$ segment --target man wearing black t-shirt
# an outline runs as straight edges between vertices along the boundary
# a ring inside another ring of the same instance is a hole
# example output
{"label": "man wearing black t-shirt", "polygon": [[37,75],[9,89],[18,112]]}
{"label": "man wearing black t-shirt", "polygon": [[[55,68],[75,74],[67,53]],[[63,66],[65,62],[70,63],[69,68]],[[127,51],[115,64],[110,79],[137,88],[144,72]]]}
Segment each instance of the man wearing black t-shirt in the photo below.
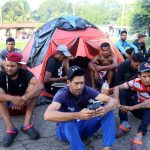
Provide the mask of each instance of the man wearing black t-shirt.
{"label": "man wearing black t-shirt", "polygon": [[58,84],[62,83],[65,83],[67,79],[65,75],[64,77],[64,73],[68,72],[67,71],[67,70],[69,63],[67,63],[68,61],[67,57],[70,57],[71,55],[68,50],[66,45],[59,45],[57,48],[57,52],[51,57],[48,59],[46,66],[46,70],[44,80],[45,88],[47,92],[53,95],[57,92],[60,87],[60,85],[58,88],[57,84],[60,83]]}
{"label": "man wearing black t-shirt", "polygon": [[18,129],[14,126],[11,120],[11,115],[18,115],[25,114],[25,119],[23,124],[20,129],[32,139],[37,139],[40,137],[39,133],[31,124],[32,115],[33,113],[36,102],[36,97],[40,94],[43,87],[43,86],[33,74],[29,71],[25,69],[20,69],[21,65],[19,65],[24,63],[22,61],[21,63],[22,55],[16,52],[12,52],[8,54],[5,67],[5,71],[0,71],[0,112],[3,118],[6,125],[7,130],[6,130],[3,138],[2,139],[2,144],[5,148],[6,147],[10,146],[13,142],[18,133]]}
{"label": "man wearing black t-shirt", "polygon": [[143,54],[147,53],[146,52],[145,39],[146,35],[142,34],[138,34],[138,39],[136,39],[133,43],[138,49],[139,52]]}
{"label": "man wearing black t-shirt", "polygon": [[144,57],[141,55],[143,54],[137,53],[133,55],[130,61],[125,61],[121,64],[119,66],[117,69],[115,80],[115,82],[117,85],[122,84],[133,79],[137,78],[138,72],[138,66],[144,61]]}
{"label": "man wearing black t-shirt", "polygon": [[[144,61],[144,58],[142,54],[141,53],[137,53],[133,55],[130,61],[126,61],[119,65],[118,70],[117,68],[116,79],[116,85],[119,85],[134,79],[138,77],[138,68],[140,64]],[[121,106],[122,105],[134,105],[134,103],[137,103],[137,93],[135,91],[131,90],[120,90],[119,97]],[[125,126],[123,127],[130,129],[130,127],[128,123],[128,118],[127,113],[125,113],[119,110],[119,114],[121,125],[121,126]],[[122,135],[126,133],[119,128],[117,135],[118,138],[122,136]]]}

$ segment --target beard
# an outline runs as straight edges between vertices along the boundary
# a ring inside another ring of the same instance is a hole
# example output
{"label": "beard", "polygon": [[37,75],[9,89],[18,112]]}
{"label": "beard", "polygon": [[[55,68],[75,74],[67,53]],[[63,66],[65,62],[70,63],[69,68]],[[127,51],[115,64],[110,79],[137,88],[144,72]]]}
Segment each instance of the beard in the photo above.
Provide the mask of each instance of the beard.
{"label": "beard", "polygon": [[13,74],[8,74],[7,72],[7,75],[11,78],[16,77],[18,74],[18,70]]}

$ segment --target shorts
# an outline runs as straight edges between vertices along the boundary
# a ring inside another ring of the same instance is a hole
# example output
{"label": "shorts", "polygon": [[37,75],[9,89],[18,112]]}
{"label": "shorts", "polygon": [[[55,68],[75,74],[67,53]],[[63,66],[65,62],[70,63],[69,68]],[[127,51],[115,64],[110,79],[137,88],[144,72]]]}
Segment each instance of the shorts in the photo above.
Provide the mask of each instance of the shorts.
{"label": "shorts", "polygon": [[20,109],[22,110],[19,110],[13,109],[9,107],[10,102],[6,103],[8,104],[8,111],[11,117],[12,116],[16,116],[25,115],[26,111],[26,106],[24,106]]}

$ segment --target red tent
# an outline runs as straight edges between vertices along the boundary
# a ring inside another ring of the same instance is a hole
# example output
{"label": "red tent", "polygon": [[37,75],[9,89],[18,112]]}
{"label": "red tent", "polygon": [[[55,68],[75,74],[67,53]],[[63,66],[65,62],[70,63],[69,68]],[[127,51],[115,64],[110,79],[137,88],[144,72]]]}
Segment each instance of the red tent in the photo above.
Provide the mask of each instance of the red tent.
{"label": "red tent", "polygon": [[[25,61],[29,61],[31,57],[34,53],[32,52],[34,46],[35,52],[34,50],[35,54],[42,55],[43,55],[44,51],[45,53],[41,62],[40,64],[37,57],[37,55],[35,55],[35,59],[39,64],[34,66],[33,67],[31,62],[30,65],[29,70],[30,70],[39,78],[43,81],[44,74],[46,65],[46,63],[49,57],[56,51],[56,47],[61,44],[66,44],[69,49],[70,53],[75,57],[80,56],[85,57],[89,57],[87,58],[92,59],[95,55],[99,53],[100,49],[100,44],[103,42],[109,42],[111,45],[112,50],[115,55],[117,56],[118,60],[120,63],[124,60],[121,54],[120,53],[114,46],[109,39],[107,39],[105,34],[99,29],[95,27],[89,26],[84,29],[69,30],[59,29],[61,28],[56,28],[51,36],[51,38],[47,43],[46,42],[47,46],[43,51],[42,48],[40,52],[35,51],[37,50],[35,45],[40,41],[38,40],[37,42],[36,38],[37,35],[35,34],[31,39],[26,46],[24,50],[24,59]],[[38,29],[38,33],[42,31],[42,29],[41,27],[39,31]],[[40,39],[40,35],[38,38]]]}

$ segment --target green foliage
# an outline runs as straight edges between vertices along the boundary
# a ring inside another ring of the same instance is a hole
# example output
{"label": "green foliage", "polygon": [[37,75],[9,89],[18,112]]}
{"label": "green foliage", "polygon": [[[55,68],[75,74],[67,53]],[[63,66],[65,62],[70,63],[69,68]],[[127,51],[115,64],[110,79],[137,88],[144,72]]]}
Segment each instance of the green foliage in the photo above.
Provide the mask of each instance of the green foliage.
{"label": "green foliage", "polygon": [[7,23],[20,22],[26,22],[30,20],[30,9],[29,4],[25,1],[27,0],[10,0],[8,1],[3,5],[2,10],[3,23]]}
{"label": "green foliage", "polygon": [[[85,19],[93,23],[98,25],[101,24],[108,24],[115,23],[118,17],[121,16],[121,8],[122,10],[121,4],[114,0],[109,0],[103,1],[105,0],[100,0],[93,2],[90,0],[75,0],[75,15]],[[51,19],[62,16],[63,15],[72,15],[72,1],[74,0],[45,0],[37,10],[32,14],[32,18],[39,22],[45,22]]]}
{"label": "green foliage", "polygon": [[72,6],[70,2],[66,0],[45,0],[41,5],[36,11],[36,13],[33,13],[36,15],[33,15],[33,18],[37,21],[46,22],[46,21],[51,19],[56,18],[62,15],[69,15],[69,14],[71,15],[72,10]]}
{"label": "green foliage", "polygon": [[147,32],[148,28],[148,26],[150,23],[150,0],[137,0],[135,3],[134,8],[134,12],[131,23],[132,26],[134,31],[139,33],[143,33],[142,32],[144,33]]}

